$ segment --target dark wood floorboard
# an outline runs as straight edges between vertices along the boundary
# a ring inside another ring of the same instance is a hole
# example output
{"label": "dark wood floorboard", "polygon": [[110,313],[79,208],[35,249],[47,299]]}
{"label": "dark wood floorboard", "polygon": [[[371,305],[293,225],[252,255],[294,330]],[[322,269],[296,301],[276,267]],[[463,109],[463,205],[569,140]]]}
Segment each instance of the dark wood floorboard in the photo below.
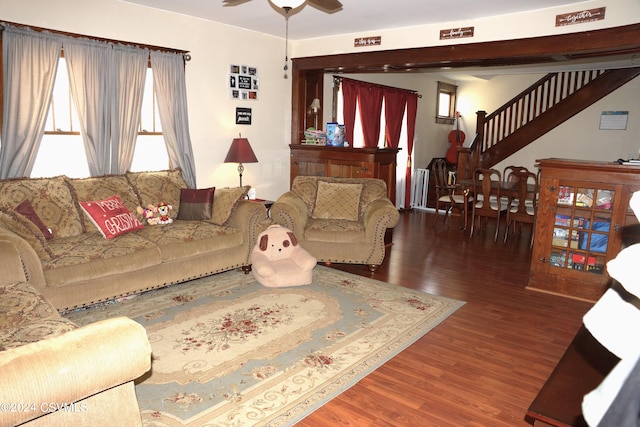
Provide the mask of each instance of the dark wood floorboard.
{"label": "dark wood floorboard", "polygon": [[493,242],[493,229],[491,223],[486,230],[476,230],[472,239],[459,229],[460,217],[453,217],[444,225],[441,218],[434,228],[432,212],[413,210],[402,212],[400,223],[393,231],[393,243],[384,263],[376,273],[371,274],[362,266],[333,264],[334,268],[374,278],[388,283],[465,301],[465,305],[450,317],[393,359],[300,422],[299,426],[526,426],[525,412],[582,323],[582,317],[593,304],[525,289],[527,283],[531,252],[529,245],[530,226],[525,226],[521,236],[502,243],[504,224],[497,243]]}

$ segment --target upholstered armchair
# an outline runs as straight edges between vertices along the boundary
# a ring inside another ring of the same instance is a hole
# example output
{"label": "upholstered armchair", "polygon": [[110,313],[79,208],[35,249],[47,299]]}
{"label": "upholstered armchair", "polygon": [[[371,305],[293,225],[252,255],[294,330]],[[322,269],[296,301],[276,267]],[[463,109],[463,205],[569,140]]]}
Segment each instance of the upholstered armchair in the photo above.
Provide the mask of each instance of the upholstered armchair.
{"label": "upholstered armchair", "polygon": [[273,221],[293,231],[300,245],[319,261],[330,263],[365,264],[374,272],[383,261],[385,256],[385,231],[396,226],[399,220],[399,213],[397,209],[387,197],[387,189],[384,180],[369,178],[339,178],[308,176],[299,176],[294,179],[290,191],[280,196],[270,209],[270,214]]}

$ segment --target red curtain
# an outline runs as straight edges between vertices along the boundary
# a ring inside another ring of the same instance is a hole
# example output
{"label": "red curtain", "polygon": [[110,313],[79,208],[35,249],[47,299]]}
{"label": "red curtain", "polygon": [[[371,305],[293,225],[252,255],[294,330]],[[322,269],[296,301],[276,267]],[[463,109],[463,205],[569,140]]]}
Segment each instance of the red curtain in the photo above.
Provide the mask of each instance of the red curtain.
{"label": "red curtain", "polygon": [[385,103],[385,119],[386,123],[385,136],[385,146],[395,148],[399,146],[403,118],[406,110],[407,130],[407,164],[405,176],[405,206],[409,206],[410,202],[412,182],[412,166],[411,161],[415,131],[418,99],[419,95],[415,92],[354,80],[343,78],[342,83],[344,120],[346,140],[353,144],[356,103],[359,104],[365,147],[377,147],[380,131],[380,121],[383,98]]}
{"label": "red curtain", "polygon": [[379,86],[364,83],[358,85],[358,101],[360,109],[360,116],[363,130],[364,142],[365,147],[373,148],[377,147],[380,134],[380,120],[382,108],[383,92],[383,88]]}
{"label": "red curtain", "polygon": [[348,79],[343,79],[342,82],[343,104],[343,117],[345,129],[345,140],[353,147],[354,135],[354,128],[356,111],[357,89],[357,81]]}
{"label": "red curtain", "polygon": [[385,135],[385,147],[398,148],[400,141],[400,137],[405,108],[407,101],[407,91],[397,91],[389,89],[385,89],[384,93],[385,115],[386,126]]}
{"label": "red curtain", "polygon": [[417,112],[418,98],[418,93],[407,93],[407,102],[406,107],[407,113],[407,154],[408,158],[405,185],[405,207],[410,206],[410,200],[412,184],[412,168],[411,159],[413,147],[413,143],[415,134],[415,128]]}

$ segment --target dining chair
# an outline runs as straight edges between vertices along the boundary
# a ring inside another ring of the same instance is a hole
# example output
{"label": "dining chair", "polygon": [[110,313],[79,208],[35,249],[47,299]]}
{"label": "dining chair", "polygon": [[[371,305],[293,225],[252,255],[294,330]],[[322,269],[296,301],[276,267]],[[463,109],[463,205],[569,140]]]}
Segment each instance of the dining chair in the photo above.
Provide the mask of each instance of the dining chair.
{"label": "dining chair", "polygon": [[510,165],[511,166],[506,166],[503,170],[502,177],[503,181],[508,182],[514,179],[511,174],[515,171],[528,171],[526,167],[522,166],[518,166]]}
{"label": "dining chair", "polygon": [[510,227],[513,226],[513,235],[516,236],[516,226],[519,227],[518,234],[520,234],[522,225],[524,223],[532,224],[530,244],[532,247],[534,239],[535,222],[537,210],[538,178],[537,174],[527,170],[521,171],[512,171],[511,178],[509,185],[513,188],[509,191],[515,196],[510,198],[510,202],[508,206],[506,220],[507,226],[504,240],[506,244],[508,238]]}
{"label": "dining chair", "polygon": [[445,209],[444,223],[446,221],[453,208],[459,208],[462,216],[465,216],[461,229],[465,230],[467,226],[467,222],[465,204],[470,202],[469,189],[455,183],[455,175],[450,174],[451,170],[447,167],[446,159],[442,158],[438,158],[433,160],[432,169],[434,176],[434,180],[436,188],[436,210],[434,218],[434,226],[437,222],[441,203]]}
{"label": "dining chair", "polygon": [[[523,166],[517,166],[512,165],[506,166],[503,170],[502,179],[506,186],[514,185],[514,182],[517,182],[518,178],[513,172],[525,173],[529,172],[527,168]],[[514,194],[514,192],[504,192],[502,197],[509,207],[509,208],[518,204],[517,194]]]}
{"label": "dining chair", "polygon": [[508,202],[501,194],[502,180],[502,176],[499,170],[487,168],[475,168],[473,175],[473,187],[476,193],[475,203],[473,203],[472,220],[470,235],[472,238],[476,225],[476,221],[485,228],[489,218],[496,218],[496,228],[494,236],[494,242],[496,242],[499,231],[500,220],[502,212],[506,211]]}

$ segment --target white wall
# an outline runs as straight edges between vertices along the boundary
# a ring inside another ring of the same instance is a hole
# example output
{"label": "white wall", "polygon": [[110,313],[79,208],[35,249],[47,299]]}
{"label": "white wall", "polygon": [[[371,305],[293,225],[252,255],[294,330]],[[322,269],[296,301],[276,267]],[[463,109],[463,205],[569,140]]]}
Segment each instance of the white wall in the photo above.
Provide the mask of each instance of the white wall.
{"label": "white wall", "polygon": [[[257,164],[246,164],[242,183],[255,186],[258,198],[274,199],[289,188],[289,154],[291,95],[291,80],[283,79],[283,39],[172,13],[156,10],[114,0],[68,0],[62,1],[40,0],[0,0],[0,20],[69,32],[191,51],[192,60],[186,65],[186,77],[190,130],[196,165],[198,187],[219,186],[238,186],[236,165],[223,163],[232,139],[240,133],[249,139],[259,161]],[[235,101],[229,99],[227,85],[229,64],[257,66],[260,79],[259,101]],[[235,125],[235,110],[238,106],[252,108],[253,118],[252,125]]]}

